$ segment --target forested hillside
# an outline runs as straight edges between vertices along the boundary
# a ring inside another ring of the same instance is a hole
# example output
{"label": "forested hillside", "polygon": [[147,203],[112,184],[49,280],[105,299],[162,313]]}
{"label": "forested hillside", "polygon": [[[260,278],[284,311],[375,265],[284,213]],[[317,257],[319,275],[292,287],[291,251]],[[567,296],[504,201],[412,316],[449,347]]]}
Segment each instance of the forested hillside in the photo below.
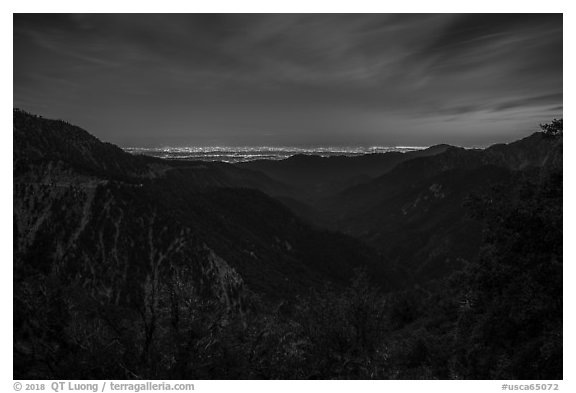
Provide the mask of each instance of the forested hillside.
{"label": "forested hillside", "polygon": [[[359,157],[328,162],[310,158],[311,167],[298,165],[298,157],[274,164],[232,165],[221,163],[164,160],[131,155],[63,121],[45,119],[15,109],[14,114],[13,234],[14,270],[14,379],[271,379],[360,379],[562,379],[562,134],[543,132],[514,143],[476,151],[443,146],[412,156]],[[339,168],[349,166],[345,181],[338,184]],[[301,191],[312,184],[327,184],[311,192]],[[309,172],[298,182],[298,171]]]}

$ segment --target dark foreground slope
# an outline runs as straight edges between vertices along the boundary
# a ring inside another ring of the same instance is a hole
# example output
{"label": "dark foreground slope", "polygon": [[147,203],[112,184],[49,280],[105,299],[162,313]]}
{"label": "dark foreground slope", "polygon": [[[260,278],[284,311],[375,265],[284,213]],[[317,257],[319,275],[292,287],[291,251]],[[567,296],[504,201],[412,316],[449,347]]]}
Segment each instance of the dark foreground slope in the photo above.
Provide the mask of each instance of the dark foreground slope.
{"label": "dark foreground slope", "polygon": [[[377,256],[359,242],[344,235],[313,230],[283,206],[259,190],[240,187],[247,186],[263,189],[282,186],[263,175],[224,164],[186,163],[131,156],[112,145],[102,143],[84,131],[65,122],[43,119],[15,110],[14,117],[14,228],[15,375],[19,378],[98,376],[100,364],[80,366],[75,363],[103,350],[102,356],[124,354],[126,362],[107,364],[105,368],[126,377],[128,370],[157,366],[152,359],[161,329],[171,326],[174,334],[201,302],[208,302],[241,319],[255,305],[254,296],[268,304],[283,299],[290,299],[332,281],[335,285],[344,285],[358,268],[364,268],[383,285],[390,280]],[[89,340],[92,329],[99,331],[98,341]],[[105,344],[108,349],[91,347]]]}
{"label": "dark foreground slope", "polygon": [[[14,379],[228,379],[319,379],[342,378],[381,379],[562,379],[562,138],[537,135],[514,144],[476,152],[452,148],[438,155],[405,161],[381,177],[322,201],[317,207],[328,212],[333,224],[372,243],[388,256],[385,260],[360,241],[346,235],[314,229],[268,195],[285,195],[291,188],[265,174],[220,163],[172,162],[129,155],[64,122],[48,120],[14,111]],[[402,275],[390,267],[389,258],[406,271]],[[308,205],[300,211],[315,214]]]}
{"label": "dark foreground slope", "polygon": [[449,276],[429,282],[423,286],[396,293],[387,298],[391,312],[387,316],[394,326],[386,337],[392,368],[397,369],[397,378],[488,379],[562,379],[563,330],[562,301],[562,176],[560,171],[542,173],[520,174],[509,182],[473,196],[468,203],[468,212],[484,225],[480,253],[462,269],[454,271]]}
{"label": "dark foreground slope", "polygon": [[375,180],[349,189],[332,198],[322,201],[316,206],[334,219],[332,225],[361,238],[383,251],[388,259],[405,268],[420,284],[387,296],[386,320],[389,329],[385,339],[389,361],[386,365],[396,378],[536,379],[562,379],[562,373],[562,135],[537,134],[507,145],[496,145],[480,151],[452,148],[441,154],[407,161]]}

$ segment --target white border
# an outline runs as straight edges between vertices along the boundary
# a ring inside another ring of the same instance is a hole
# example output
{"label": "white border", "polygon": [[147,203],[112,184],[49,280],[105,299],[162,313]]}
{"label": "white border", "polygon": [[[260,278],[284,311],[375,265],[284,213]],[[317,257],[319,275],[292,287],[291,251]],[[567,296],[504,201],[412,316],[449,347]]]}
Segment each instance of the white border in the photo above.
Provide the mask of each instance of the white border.
{"label": "white border", "polygon": [[[3,30],[0,39],[5,52],[11,53],[2,60],[2,123],[4,131],[0,133],[0,146],[12,146],[12,134],[8,131],[12,127],[13,77],[13,47],[12,12],[52,13],[57,12],[238,12],[337,12],[352,13],[363,12],[408,13],[498,12],[564,12],[564,111],[573,104],[574,73],[576,69],[573,52],[576,20],[570,1],[501,1],[494,0],[471,2],[459,0],[418,0],[395,2],[361,0],[347,1],[339,0],[327,1],[295,0],[283,3],[260,0],[222,0],[197,2],[168,0],[143,3],[135,1],[101,0],[87,3],[76,0],[36,0],[18,1],[10,0],[2,3],[1,25]],[[492,392],[501,391],[501,381],[285,381],[280,383],[272,381],[196,381],[196,391],[210,391],[291,392],[295,390],[318,391],[325,389],[338,392],[349,392],[354,389],[378,392],[422,391],[443,392]],[[559,384],[561,391],[576,391],[574,379],[574,335],[576,331],[574,315],[574,271],[575,255],[573,226],[576,221],[575,208],[571,202],[576,201],[575,185],[576,159],[571,153],[574,147],[574,132],[570,115],[564,118],[568,130],[565,139],[565,166],[564,243],[565,276],[564,296],[564,381],[550,381]],[[12,218],[11,209],[13,205],[11,189],[12,163],[11,157],[6,150],[0,157],[0,169],[2,176],[1,208],[2,291],[0,300],[5,318],[0,327],[2,368],[0,390],[7,392],[13,391],[12,368]]]}

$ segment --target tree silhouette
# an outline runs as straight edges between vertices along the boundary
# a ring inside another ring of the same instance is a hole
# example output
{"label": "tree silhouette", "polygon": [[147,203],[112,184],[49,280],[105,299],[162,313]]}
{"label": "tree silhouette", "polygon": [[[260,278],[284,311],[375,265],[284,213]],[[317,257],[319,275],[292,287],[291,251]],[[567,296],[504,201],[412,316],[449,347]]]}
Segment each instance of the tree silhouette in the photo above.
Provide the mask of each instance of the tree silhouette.
{"label": "tree silhouette", "polygon": [[540,124],[540,127],[543,131],[546,136],[555,136],[562,135],[563,131],[563,120],[562,118],[560,119],[553,119],[551,123]]}

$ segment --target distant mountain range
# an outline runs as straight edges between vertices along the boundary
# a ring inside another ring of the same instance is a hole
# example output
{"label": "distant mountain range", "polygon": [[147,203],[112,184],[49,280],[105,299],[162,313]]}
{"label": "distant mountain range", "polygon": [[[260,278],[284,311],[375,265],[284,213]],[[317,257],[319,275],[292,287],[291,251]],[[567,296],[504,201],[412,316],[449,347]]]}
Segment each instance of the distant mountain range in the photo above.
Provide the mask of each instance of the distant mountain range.
{"label": "distant mountain range", "polygon": [[[134,277],[142,277],[142,283],[163,263],[188,263],[195,269],[213,269],[214,259],[227,274],[213,276],[213,284],[201,274],[195,278],[216,292],[246,282],[252,290],[262,290],[273,296],[281,296],[330,277],[344,282],[354,267],[370,263],[378,270],[375,257],[355,240],[340,234],[316,230],[298,218],[280,203],[265,194],[292,193],[291,188],[260,173],[223,163],[172,161],[131,155],[112,145],[101,142],[83,130],[66,123],[14,112],[14,146],[15,238],[17,266],[51,269],[58,264],[87,279],[104,278],[99,269],[110,272],[110,280],[93,284],[103,285],[120,301],[133,295],[122,291],[134,283]],[[214,293],[230,299],[230,294]]]}
{"label": "distant mountain range", "polygon": [[314,199],[336,193],[354,185],[368,181],[387,172],[400,163],[414,158],[438,154],[443,152],[450,146],[444,145],[440,145],[421,150],[416,150],[405,152],[391,152],[379,154],[368,154],[356,157],[342,156],[323,157],[299,154],[280,161],[264,160],[258,160],[240,163],[237,166],[263,172],[272,178],[294,187],[301,199]]}
{"label": "distant mountain range", "polygon": [[[72,313],[84,314],[113,307],[127,314],[109,315],[111,326],[122,326],[127,315],[138,315],[152,338],[161,307],[182,283],[192,290],[192,298],[213,300],[241,314],[254,307],[253,295],[268,303],[291,300],[329,283],[342,288],[358,269],[367,271],[370,280],[387,292],[445,277],[469,264],[479,253],[483,225],[466,213],[465,204],[471,193],[488,191],[493,184],[505,184],[522,174],[537,176],[562,168],[562,138],[548,138],[539,132],[519,141],[482,150],[470,150],[444,145],[404,153],[394,152],[348,157],[325,157],[298,155],[279,161],[263,160],[233,164],[184,160],[169,160],[127,153],[116,146],[102,142],[80,128],[59,120],[51,120],[14,110],[13,184],[14,208],[15,376],[31,378],[57,375],[40,368],[34,355],[35,337],[54,351],[62,350],[57,335],[72,328],[63,321]],[[82,300],[66,309],[67,316],[42,317],[55,325],[43,332],[31,299],[49,291]]]}
{"label": "distant mountain range", "polygon": [[411,271],[421,272],[427,278],[449,273],[463,262],[471,260],[478,250],[481,232],[480,226],[466,214],[464,204],[469,194],[486,192],[494,184],[505,183],[524,172],[562,170],[562,139],[546,138],[541,132],[524,139],[507,145],[496,145],[484,150],[470,150],[452,147],[439,154],[412,159],[401,163],[388,172],[370,181],[346,189],[335,195],[318,201],[315,206],[326,217],[330,217],[333,227],[360,238],[377,248],[383,250],[388,257],[402,264],[408,263]]}

